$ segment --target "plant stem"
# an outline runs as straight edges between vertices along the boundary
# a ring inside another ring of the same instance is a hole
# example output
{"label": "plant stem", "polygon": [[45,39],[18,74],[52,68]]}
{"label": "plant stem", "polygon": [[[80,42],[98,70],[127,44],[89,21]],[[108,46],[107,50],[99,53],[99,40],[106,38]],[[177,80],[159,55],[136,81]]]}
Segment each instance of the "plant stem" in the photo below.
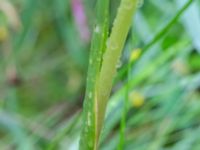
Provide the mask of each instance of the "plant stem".
{"label": "plant stem", "polygon": [[96,91],[97,79],[99,75],[101,63],[103,52],[105,49],[108,32],[108,25],[109,27],[108,19],[109,1],[107,0],[98,0],[97,2],[96,13],[96,17],[94,30],[92,40],[90,55],[88,72],[87,79],[86,95],[85,96],[83,112],[83,127],[80,139],[80,144],[79,149],[82,150],[92,150],[97,149],[98,142],[97,135],[97,116],[96,105],[97,107]]}
{"label": "plant stem", "polygon": [[107,42],[107,45],[105,53],[103,57],[102,65],[100,73],[97,88],[97,100],[97,121],[98,119],[97,126],[98,132],[97,136],[99,136],[102,128],[104,119],[107,102],[110,95],[111,90],[114,76],[116,72],[116,67],[121,54],[122,49],[123,49],[126,38],[132,21],[132,17],[137,7],[137,0],[122,0],[120,6],[118,10],[117,16],[114,22],[114,23],[110,37]]}

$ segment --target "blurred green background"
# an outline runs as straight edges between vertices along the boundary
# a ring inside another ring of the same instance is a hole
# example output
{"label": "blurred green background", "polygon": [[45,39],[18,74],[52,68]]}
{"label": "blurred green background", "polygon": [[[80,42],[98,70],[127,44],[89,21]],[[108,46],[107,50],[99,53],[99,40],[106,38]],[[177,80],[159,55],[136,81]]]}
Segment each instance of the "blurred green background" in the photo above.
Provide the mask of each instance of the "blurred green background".
{"label": "blurred green background", "polygon": [[[91,36],[95,18],[94,13],[96,0],[0,0],[0,150],[77,150],[81,124],[81,113],[84,96]],[[170,21],[177,16],[180,8],[190,0],[140,0],[137,13],[134,19],[119,66],[119,73],[126,67],[131,56],[136,59],[134,65],[129,67],[129,74],[117,74],[112,95],[109,103],[105,125],[103,131],[100,150],[116,150],[119,141],[121,113],[123,109],[123,103],[129,93],[125,148],[127,150],[200,150],[200,144],[200,21],[200,0],[193,0],[192,4],[186,9],[169,25]],[[116,13],[120,0],[111,0],[110,13],[110,27]],[[151,46],[146,47],[155,37],[159,37]],[[145,53],[139,54],[145,48]],[[127,89],[127,79],[129,84]]]}

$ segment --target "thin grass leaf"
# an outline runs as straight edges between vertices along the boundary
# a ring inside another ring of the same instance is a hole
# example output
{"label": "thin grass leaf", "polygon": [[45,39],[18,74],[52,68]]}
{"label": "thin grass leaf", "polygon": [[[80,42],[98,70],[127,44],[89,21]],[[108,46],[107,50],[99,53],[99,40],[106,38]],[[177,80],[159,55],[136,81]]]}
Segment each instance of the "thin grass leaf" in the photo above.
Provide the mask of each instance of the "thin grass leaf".
{"label": "thin grass leaf", "polygon": [[124,46],[127,35],[131,25],[132,19],[132,17],[136,10],[138,2],[137,0],[122,0],[117,13],[116,19],[115,19],[111,34],[107,42],[107,45],[105,53],[103,57],[101,70],[99,76],[97,87],[97,120],[98,136],[100,136],[100,133],[103,125],[107,102],[111,92],[114,75],[115,75],[118,61],[121,55],[122,50]]}
{"label": "thin grass leaf", "polygon": [[[120,125],[120,139],[118,147],[118,150],[122,150],[124,149],[125,141],[125,137],[126,123],[128,110],[128,106],[129,102],[128,104],[129,91],[130,89],[129,84],[127,84],[126,91],[125,89],[124,101],[122,114]],[[131,79],[131,63],[129,63],[128,70],[127,79],[127,83],[129,83],[129,82]],[[128,60],[131,61],[131,58]],[[131,54],[130,55],[131,57]]]}
{"label": "thin grass leaf", "polygon": [[96,149],[98,141],[97,134],[97,115],[95,94],[97,77],[98,77],[102,60],[101,60],[106,43],[108,32],[108,13],[109,1],[105,0],[104,1],[100,0],[97,2],[96,9],[96,22],[93,34],[91,49],[89,61],[89,67],[88,72],[87,85],[86,94],[84,102],[83,119],[83,128],[82,130],[79,149],[82,150],[89,150]]}
{"label": "thin grass leaf", "polygon": [[[188,2],[183,6],[182,7],[170,21],[155,35],[143,48],[143,52],[141,53],[143,53],[153,46],[156,43],[160,40],[161,40],[164,35],[173,27],[178,20],[189,7],[193,2],[195,0],[188,0]],[[117,81],[123,77],[127,72],[128,68],[128,65],[125,65],[119,72],[115,80]],[[133,65],[134,65],[134,62],[129,62]]]}
{"label": "thin grass leaf", "polygon": [[[197,1],[195,1],[188,10],[183,16],[182,20],[181,20],[186,30],[190,36],[193,42],[194,47],[196,48],[199,53],[200,53],[200,45],[199,41],[200,35],[200,18],[198,5]],[[180,7],[184,4],[185,0],[178,0],[177,3],[178,7]]]}

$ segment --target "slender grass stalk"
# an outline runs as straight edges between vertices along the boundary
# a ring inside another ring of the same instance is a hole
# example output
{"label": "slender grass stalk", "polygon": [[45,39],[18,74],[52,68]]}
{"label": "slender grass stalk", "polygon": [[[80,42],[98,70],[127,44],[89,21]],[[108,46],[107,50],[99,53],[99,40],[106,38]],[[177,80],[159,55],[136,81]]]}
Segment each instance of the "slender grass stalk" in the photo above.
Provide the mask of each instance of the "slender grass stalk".
{"label": "slender grass stalk", "polygon": [[97,137],[97,112],[96,108],[97,106],[96,91],[97,79],[99,75],[102,58],[103,52],[105,50],[107,37],[108,37],[109,18],[108,15],[109,1],[107,0],[98,0],[96,6],[96,15],[95,26],[92,39],[91,51],[90,54],[89,65],[87,81],[86,95],[85,96],[83,114],[83,127],[80,139],[80,144],[79,149],[82,150],[92,150],[97,149],[98,141],[96,137]]}
{"label": "slender grass stalk", "polygon": [[97,88],[97,100],[98,108],[97,106],[98,121],[97,125],[98,131],[98,136],[100,135],[101,127],[102,129],[105,114],[106,106],[111,90],[114,76],[116,72],[116,69],[117,63],[121,54],[128,32],[131,25],[133,15],[136,10],[137,6],[137,0],[122,0],[115,20],[114,23],[111,34],[107,42],[107,45],[105,53],[103,57],[102,66],[99,77]]}
{"label": "slender grass stalk", "polygon": [[120,126],[120,139],[119,141],[118,150],[122,150],[124,149],[125,137],[126,122],[128,109],[128,104],[129,92],[130,88],[129,86],[129,82],[131,79],[130,74],[131,76],[130,72],[131,74],[131,63],[129,63],[127,78],[127,84],[125,92],[124,101],[124,103],[121,117]]}
{"label": "slender grass stalk", "polygon": [[192,3],[193,2],[195,1],[193,0],[188,0],[188,2],[184,3],[186,4],[182,6],[182,7],[177,13],[169,22],[169,23],[160,30],[161,31],[157,33],[149,42],[143,49],[143,51],[145,51],[151,47],[152,46],[164,36],[171,28],[178,20],[181,16],[187,9]]}
{"label": "slender grass stalk", "polygon": [[[195,0],[188,0],[188,2],[184,3],[186,4],[182,6],[182,7],[170,21],[155,35],[143,48],[142,54],[143,53],[153,46],[156,43],[160,40],[161,40],[164,35],[172,28],[175,23],[177,23],[178,20],[194,1]],[[126,65],[125,65],[119,72],[115,80],[117,81],[127,74],[128,68],[130,66]],[[133,61],[129,62],[133,65],[134,65],[134,62]]]}
{"label": "slender grass stalk", "polygon": [[110,37],[106,42],[107,37],[108,23],[108,10],[109,2],[105,0],[103,1],[98,1],[97,6],[97,24],[94,30],[94,34],[92,44],[89,69],[88,76],[86,96],[84,104],[84,123],[80,143],[80,150],[97,150],[101,131],[103,125],[106,108],[107,103],[112,87],[113,79],[116,72],[116,66],[122,51],[129,29],[131,25],[133,13],[135,12],[137,5],[137,0],[122,0],[111,32]]}

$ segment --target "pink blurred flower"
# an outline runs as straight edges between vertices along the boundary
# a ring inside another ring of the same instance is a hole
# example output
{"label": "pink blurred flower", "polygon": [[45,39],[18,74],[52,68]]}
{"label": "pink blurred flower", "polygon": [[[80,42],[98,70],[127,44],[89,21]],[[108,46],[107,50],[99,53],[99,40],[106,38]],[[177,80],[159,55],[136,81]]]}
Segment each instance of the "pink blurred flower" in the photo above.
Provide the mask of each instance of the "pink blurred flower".
{"label": "pink blurred flower", "polygon": [[72,0],[72,9],[75,21],[78,31],[80,35],[80,37],[84,42],[88,43],[90,39],[90,33],[88,25],[87,20],[85,13],[84,7],[82,1],[83,0]]}

